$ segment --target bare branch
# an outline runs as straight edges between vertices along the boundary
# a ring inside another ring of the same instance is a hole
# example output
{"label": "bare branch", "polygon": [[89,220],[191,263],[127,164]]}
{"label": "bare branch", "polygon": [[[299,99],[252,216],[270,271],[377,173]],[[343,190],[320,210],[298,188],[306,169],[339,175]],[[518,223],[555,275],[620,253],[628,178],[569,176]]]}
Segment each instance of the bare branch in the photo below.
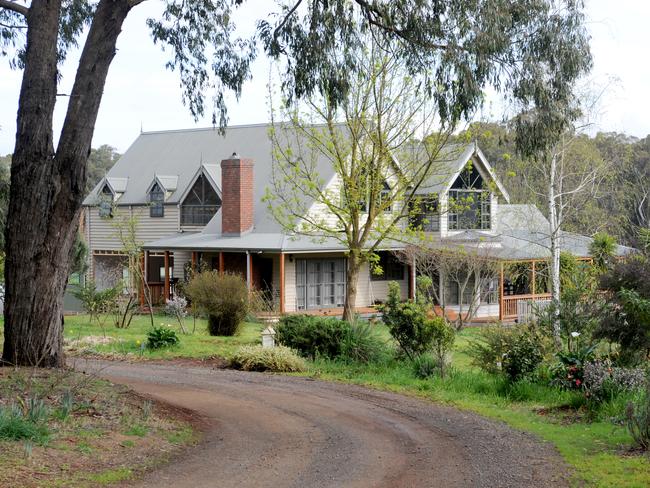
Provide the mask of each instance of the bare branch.
{"label": "bare branch", "polygon": [[0,8],[4,8],[4,9],[12,11],[27,17],[29,12],[29,8],[14,1],[10,0],[0,0]]}

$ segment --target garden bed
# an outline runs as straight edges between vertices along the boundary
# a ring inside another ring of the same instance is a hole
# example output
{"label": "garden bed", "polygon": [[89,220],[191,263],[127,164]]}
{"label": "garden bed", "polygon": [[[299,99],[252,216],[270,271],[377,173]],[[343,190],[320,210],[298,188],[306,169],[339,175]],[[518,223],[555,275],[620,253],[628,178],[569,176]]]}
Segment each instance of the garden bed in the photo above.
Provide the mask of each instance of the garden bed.
{"label": "garden bed", "polygon": [[91,376],[64,370],[53,370],[0,368],[0,450],[3,459],[0,465],[0,486],[41,487],[69,486],[92,487],[128,479],[167,460],[177,451],[194,440],[195,434],[190,422],[191,418],[181,411],[157,404],[125,388]]}

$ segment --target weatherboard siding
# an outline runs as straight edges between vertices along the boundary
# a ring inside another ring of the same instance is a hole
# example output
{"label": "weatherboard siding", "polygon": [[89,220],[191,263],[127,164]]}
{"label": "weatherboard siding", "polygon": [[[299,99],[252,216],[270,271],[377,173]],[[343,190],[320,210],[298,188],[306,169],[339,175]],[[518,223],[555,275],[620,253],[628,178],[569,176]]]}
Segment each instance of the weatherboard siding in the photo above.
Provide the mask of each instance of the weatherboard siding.
{"label": "weatherboard siding", "polygon": [[112,218],[100,218],[98,207],[87,207],[87,237],[90,250],[120,250],[123,246],[117,234],[116,224],[120,218],[136,217],[138,221],[136,233],[136,239],[144,243],[170,236],[178,232],[179,210],[176,205],[165,205],[165,216],[161,218],[149,218],[149,206],[117,207]]}

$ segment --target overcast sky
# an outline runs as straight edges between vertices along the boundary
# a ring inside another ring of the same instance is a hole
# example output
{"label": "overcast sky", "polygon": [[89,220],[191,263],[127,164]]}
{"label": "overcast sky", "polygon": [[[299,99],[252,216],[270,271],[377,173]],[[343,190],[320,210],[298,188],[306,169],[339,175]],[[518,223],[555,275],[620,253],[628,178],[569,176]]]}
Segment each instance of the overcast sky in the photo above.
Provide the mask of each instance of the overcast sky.
{"label": "overcast sky", "polygon": [[[210,116],[195,122],[181,102],[178,75],[164,68],[167,57],[151,40],[144,21],[160,10],[160,3],[150,0],[135,8],[128,18],[118,42],[118,51],[110,70],[95,130],[93,145],[109,144],[124,152],[140,132],[141,128],[146,131],[210,126]],[[607,87],[599,109],[598,130],[617,131],[640,137],[650,134],[650,95],[650,65],[647,61],[648,25],[650,18],[650,2],[643,0],[586,0],[595,64],[590,80],[594,86]],[[254,67],[254,79],[246,84],[240,101],[229,100],[230,125],[266,122],[268,118],[267,89],[269,70],[268,62],[259,60]],[[14,144],[16,111],[22,73],[9,69],[5,60],[0,60],[0,155],[12,152]],[[253,21],[265,10],[268,0],[248,0],[238,20],[244,30],[250,29]],[[62,70],[63,78],[59,93],[70,93],[79,53],[72,52]],[[59,130],[64,116],[66,100],[60,97],[55,114],[55,134]],[[483,117],[501,116],[493,103],[483,113]]]}

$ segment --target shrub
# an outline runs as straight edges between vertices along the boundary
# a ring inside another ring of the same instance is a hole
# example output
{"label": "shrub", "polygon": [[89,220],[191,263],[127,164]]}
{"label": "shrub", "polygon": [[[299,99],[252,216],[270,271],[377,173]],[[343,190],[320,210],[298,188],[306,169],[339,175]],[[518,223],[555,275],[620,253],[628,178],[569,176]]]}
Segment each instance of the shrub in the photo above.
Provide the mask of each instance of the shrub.
{"label": "shrub", "polygon": [[386,345],[381,339],[372,325],[367,322],[357,321],[349,326],[342,339],[340,356],[351,361],[366,363],[379,360],[386,355],[387,350]]}
{"label": "shrub", "polygon": [[74,297],[80,300],[83,309],[88,314],[91,322],[94,318],[98,318],[100,314],[108,311],[112,309],[116,301],[121,290],[121,284],[114,287],[103,290],[98,290],[94,281],[88,280],[83,286],[77,289],[73,289],[72,293]]}
{"label": "shrub", "polygon": [[416,377],[420,379],[426,379],[434,375],[439,369],[438,360],[431,355],[426,353],[415,357],[412,361],[412,366],[413,372]]}
{"label": "shrub", "polygon": [[626,409],[626,425],[629,432],[633,439],[636,446],[644,450],[650,450],[650,375],[648,373],[645,384],[645,392],[641,396],[637,402],[629,402]]}
{"label": "shrub", "polygon": [[530,379],[535,371],[542,362],[544,355],[543,339],[537,332],[534,327],[528,326],[523,326],[513,330],[502,360],[503,371],[511,382],[517,381],[523,379]]}
{"label": "shrub", "polygon": [[430,326],[433,333],[432,336],[432,347],[433,355],[436,360],[441,376],[444,377],[448,360],[448,354],[455,340],[455,330],[448,324],[444,318],[440,317],[435,317],[429,320]]}
{"label": "shrub", "polygon": [[236,369],[247,371],[299,372],[304,371],[306,367],[304,360],[297,355],[294,351],[289,348],[280,346],[269,348],[264,348],[261,346],[242,346],[235,354],[231,360],[231,366]]}
{"label": "shrub", "polygon": [[598,232],[593,236],[593,240],[589,247],[589,253],[593,258],[594,264],[598,269],[603,270],[607,269],[613,261],[616,249],[616,241],[614,237],[604,232]]}
{"label": "shrub", "polygon": [[167,327],[161,326],[159,327],[155,327],[150,331],[148,332],[147,339],[147,344],[150,349],[158,349],[173,346],[179,344],[179,339],[175,331]]}
{"label": "shrub", "polygon": [[479,338],[470,342],[468,349],[468,353],[472,359],[472,364],[489,373],[495,374],[502,372],[502,367],[503,359],[512,341],[513,329],[506,328],[502,325],[484,327],[479,333]]}
{"label": "shrub", "polygon": [[177,294],[173,299],[166,301],[165,308],[165,314],[175,318],[178,322],[182,333],[187,333],[187,332],[184,326],[184,319],[187,315],[187,300],[183,297]]}
{"label": "shrub", "polygon": [[395,282],[390,282],[388,297],[385,304],[381,308],[384,322],[387,326],[391,335],[395,339],[403,353],[411,360],[424,353],[431,350],[435,333],[434,329],[435,325],[428,318],[424,307],[411,301],[401,302],[401,294],[399,285]]}
{"label": "shrub", "polygon": [[350,325],[346,322],[330,317],[321,317],[306,315],[290,315],[282,317],[276,331],[276,338],[280,344],[298,351],[301,355],[314,359],[318,356],[329,358],[335,358],[341,355],[343,339],[349,334]]}
{"label": "shrub", "polygon": [[584,366],[593,359],[596,345],[589,345],[577,348],[575,351],[562,351],[555,354],[559,362],[552,367],[551,374],[553,379],[552,383],[567,389],[580,389],[584,388]]}
{"label": "shrub", "polygon": [[585,363],[583,376],[586,393],[589,399],[598,403],[612,399],[622,392],[631,392],[641,390],[645,383],[645,374],[643,370],[639,368],[628,368],[614,367],[610,360],[598,360]]}
{"label": "shrub", "polygon": [[185,291],[195,307],[207,314],[208,318],[208,332],[214,336],[232,336],[237,334],[248,312],[248,292],[245,281],[239,276],[232,274],[221,274],[217,271],[205,271],[195,275],[187,285]]}

